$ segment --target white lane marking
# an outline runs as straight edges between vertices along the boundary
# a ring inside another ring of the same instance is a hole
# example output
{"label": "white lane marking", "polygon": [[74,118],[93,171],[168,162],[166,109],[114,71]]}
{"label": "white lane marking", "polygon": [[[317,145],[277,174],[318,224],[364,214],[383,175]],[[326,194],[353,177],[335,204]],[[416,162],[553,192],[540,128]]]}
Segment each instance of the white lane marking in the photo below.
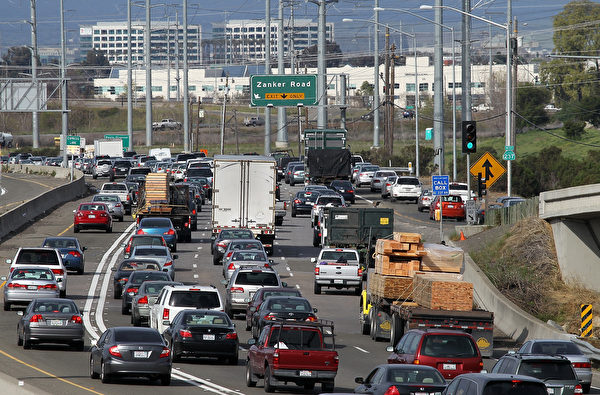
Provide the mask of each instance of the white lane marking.
{"label": "white lane marking", "polygon": [[332,334],[330,330],[325,330],[325,333],[329,335],[331,335]]}
{"label": "white lane marking", "polygon": [[4,195],[6,192],[6,190],[4,188],[0,187],[0,196]]}
{"label": "white lane marking", "polygon": [[300,289],[300,288],[299,284],[296,284],[296,288],[299,289]]}
{"label": "white lane marking", "polygon": [[226,394],[226,393],[202,384],[200,384],[194,381],[187,379],[176,372],[172,371],[171,376],[172,377],[176,379],[184,382],[202,389],[206,391],[212,392],[218,394]]}
{"label": "white lane marking", "polygon": [[194,278],[196,279],[200,277],[199,276],[198,274],[194,274],[193,277]]}
{"label": "white lane marking", "polygon": [[289,275],[291,277],[295,276],[294,275],[294,274],[290,272]]}
{"label": "white lane marking", "polygon": [[193,269],[194,268],[197,268],[197,264],[192,264]]}
{"label": "white lane marking", "polygon": [[282,257],[280,258],[282,261],[286,259],[285,257]]}
{"label": "white lane marking", "polygon": [[370,352],[359,347],[355,346],[352,346],[356,349],[364,353],[370,353]]}
{"label": "white lane marking", "polygon": [[194,257],[196,259],[200,256],[197,254],[195,254]]}
{"label": "white lane marking", "polygon": [[213,389],[218,390],[225,394],[244,395],[242,392],[235,390],[230,389],[208,381],[208,380],[200,378],[184,372],[179,370],[175,373],[183,377],[197,382]]}
{"label": "white lane marking", "polygon": [[202,246],[198,246],[197,249],[199,250],[203,248]]}
{"label": "white lane marking", "polygon": [[[84,308],[84,312],[86,312],[83,317],[84,325],[91,338],[98,339],[99,337],[95,327],[91,325],[90,313],[96,288],[105,263],[108,258],[114,249],[119,245],[121,241],[135,225],[133,222],[126,230],[105,253],[97,267],[92,279],[88,293],[87,299]],[[96,313],[99,311],[96,307]]]}
{"label": "white lane marking", "polygon": [[356,195],[356,197],[357,197],[368,202],[368,203],[373,204],[373,201],[370,200],[363,197],[359,195]]}
{"label": "white lane marking", "polygon": [[287,267],[286,265],[286,270],[291,271],[290,267]]}

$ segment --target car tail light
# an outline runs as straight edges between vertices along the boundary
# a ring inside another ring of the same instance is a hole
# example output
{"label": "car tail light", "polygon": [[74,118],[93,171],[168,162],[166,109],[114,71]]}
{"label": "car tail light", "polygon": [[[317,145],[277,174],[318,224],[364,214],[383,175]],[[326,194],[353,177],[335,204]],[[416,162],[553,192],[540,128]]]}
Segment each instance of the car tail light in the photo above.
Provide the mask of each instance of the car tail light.
{"label": "car tail light", "polygon": [[137,287],[131,287],[126,290],[126,292],[129,294],[133,294],[137,293],[138,289]]}
{"label": "car tail light", "polygon": [[346,192],[350,193],[354,193],[354,190],[351,189]]}
{"label": "car tail light", "polygon": [[39,284],[38,289],[57,289],[57,285],[55,284],[47,284],[45,285],[40,285]]}
{"label": "car tail light", "polygon": [[69,253],[68,254],[78,258],[82,257],[81,256],[81,254],[77,251],[69,251]]}
{"label": "car tail light", "polygon": [[294,203],[299,204],[302,202],[298,199],[296,199],[295,198]]}
{"label": "car tail light", "polygon": [[10,288],[26,288],[27,286],[22,284],[14,283],[9,283],[7,287]]}
{"label": "car tail light", "polygon": [[175,233],[174,229],[170,229],[166,232],[164,232],[164,234],[169,235],[175,235]]}
{"label": "car tail light", "polygon": [[317,318],[313,316],[308,316],[310,317],[307,317],[305,321],[312,322],[316,322],[317,320]]}
{"label": "car tail light", "polygon": [[117,207],[121,207],[121,205],[122,204],[118,203],[114,206]]}
{"label": "car tail light", "polygon": [[159,357],[162,358],[166,358],[170,357],[170,352],[169,348],[165,347],[164,346]]}
{"label": "car tail light", "polygon": [[359,267],[358,270],[358,276],[362,276],[363,275],[363,271],[362,267]]}
{"label": "car tail light", "polygon": [[123,277],[125,278],[120,278],[118,281],[122,283],[126,283],[128,281],[128,277]]}
{"label": "car tail light", "polygon": [[79,315],[73,315],[70,320],[71,323],[80,324],[84,323],[83,322],[82,317]]}
{"label": "car tail light", "polygon": [[218,242],[216,246],[224,249],[225,248],[227,247],[227,243],[225,242]]}
{"label": "car tail light", "polygon": [[144,296],[143,297],[138,299],[137,303],[140,304],[148,304],[148,298],[146,295]]}
{"label": "car tail light", "polygon": [[211,187],[207,184],[205,184],[204,183],[203,188],[207,189]]}
{"label": "car tail light", "polygon": [[128,244],[125,249],[125,253],[128,254],[131,252],[131,244]]}
{"label": "car tail light", "polygon": [[232,251],[230,251],[226,256],[226,258],[230,258],[232,254]]}
{"label": "car tail light", "polygon": [[385,395],[400,395],[400,394],[396,386],[394,385],[393,385],[389,387],[384,394]]}
{"label": "car tail light", "polygon": [[170,261],[166,262],[163,266],[164,267],[168,266],[172,266],[173,262],[174,261]]}
{"label": "car tail light", "polygon": [[195,215],[196,215],[196,210],[194,210],[196,209],[192,210],[192,214]]}
{"label": "car tail light", "polygon": [[576,362],[572,364],[574,368],[591,368],[591,363],[587,362]]}
{"label": "car tail light", "polygon": [[29,321],[32,322],[43,322],[43,316],[40,314],[36,314],[32,316]]}
{"label": "car tail light", "polygon": [[189,227],[189,221],[184,223],[184,227],[187,227],[185,228]]}
{"label": "car tail light", "polygon": [[319,275],[320,273],[320,269],[319,267],[315,267],[314,272],[315,275]]}
{"label": "car tail light", "polygon": [[418,359],[414,359],[413,364],[418,365],[420,365],[420,360]]}
{"label": "car tail light", "polygon": [[188,330],[181,329],[180,331],[179,329],[179,333],[182,338],[190,338],[192,337],[192,333]]}
{"label": "car tail light", "polygon": [[275,352],[273,355],[273,364],[276,365],[279,363],[279,356],[278,352]]}
{"label": "car tail light", "polygon": [[238,338],[236,332],[229,332],[231,333],[227,333],[225,338],[228,339],[232,339],[234,340]]}
{"label": "car tail light", "polygon": [[118,348],[118,346],[113,346],[109,348],[109,353],[114,356],[117,357],[122,357],[122,356]]}
{"label": "car tail light", "polygon": [[167,308],[163,308],[163,320],[169,320],[169,318],[170,310]]}
{"label": "car tail light", "polygon": [[232,287],[230,290],[231,293],[242,293],[244,292],[244,288],[242,287]]}
{"label": "car tail light", "polygon": [[64,270],[62,269],[52,269],[53,274],[58,275],[64,275]]}
{"label": "car tail light", "polygon": [[574,392],[574,394],[583,394],[583,390],[581,384],[577,384],[575,387]]}
{"label": "car tail light", "polygon": [[141,235],[146,234],[146,233],[143,229],[139,229],[136,233],[136,234]]}
{"label": "car tail light", "polygon": [[187,182],[187,178],[188,177],[184,178],[184,182]]}
{"label": "car tail light", "polygon": [[231,270],[231,271],[235,270],[235,265],[232,263],[231,262],[228,266],[227,270]]}

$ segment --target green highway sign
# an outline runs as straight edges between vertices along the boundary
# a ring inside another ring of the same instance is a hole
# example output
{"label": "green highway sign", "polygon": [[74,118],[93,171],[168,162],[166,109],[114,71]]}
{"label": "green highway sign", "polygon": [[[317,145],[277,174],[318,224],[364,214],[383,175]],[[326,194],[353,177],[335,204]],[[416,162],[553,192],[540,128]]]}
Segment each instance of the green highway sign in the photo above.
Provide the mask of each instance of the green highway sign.
{"label": "green highway sign", "polygon": [[515,154],[513,151],[505,151],[503,155],[503,160],[510,161],[517,159]]}
{"label": "green highway sign", "polygon": [[66,145],[69,146],[77,146],[79,147],[81,143],[81,137],[79,136],[67,136],[66,141]]}
{"label": "green highway sign", "polygon": [[127,135],[108,134],[103,136],[106,139],[121,139],[123,142],[123,150],[125,153],[128,149],[129,145],[129,136]]}
{"label": "green highway sign", "polygon": [[299,105],[308,106],[312,106],[316,105],[318,101],[317,94],[317,75],[306,74],[300,75],[252,75],[250,92],[251,98],[251,106],[256,107],[294,107]]}

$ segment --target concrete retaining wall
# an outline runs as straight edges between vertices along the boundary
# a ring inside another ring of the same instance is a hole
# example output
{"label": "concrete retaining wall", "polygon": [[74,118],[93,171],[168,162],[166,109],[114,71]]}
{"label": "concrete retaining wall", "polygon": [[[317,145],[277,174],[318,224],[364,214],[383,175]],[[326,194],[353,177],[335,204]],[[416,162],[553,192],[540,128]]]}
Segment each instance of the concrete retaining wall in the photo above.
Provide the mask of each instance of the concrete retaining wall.
{"label": "concrete retaining wall", "polygon": [[[3,239],[12,232],[16,231],[28,223],[33,221],[39,216],[59,205],[63,203],[74,199],[87,193],[87,188],[83,175],[80,171],[76,171],[75,174],[76,179],[72,182],[63,185],[43,193],[36,197],[22,204],[0,216],[0,239]],[[9,165],[13,172],[24,172],[55,170],[57,175],[61,174],[62,177],[66,177],[68,170],[55,167],[23,165]],[[33,170],[24,170],[33,166]]]}
{"label": "concrete retaining wall", "polygon": [[[64,168],[52,166],[43,166],[27,164],[10,164],[8,166],[9,172],[18,173],[40,174],[49,175],[54,173],[54,178],[62,178],[66,179],[70,177],[71,168]],[[74,169],[74,179],[83,178],[83,174],[81,171]]]}

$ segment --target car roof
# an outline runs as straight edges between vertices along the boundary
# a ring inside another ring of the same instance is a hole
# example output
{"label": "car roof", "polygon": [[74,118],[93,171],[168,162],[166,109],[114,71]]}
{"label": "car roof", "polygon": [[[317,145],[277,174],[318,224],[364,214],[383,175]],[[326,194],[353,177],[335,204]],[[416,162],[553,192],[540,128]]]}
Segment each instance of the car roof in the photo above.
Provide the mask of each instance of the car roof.
{"label": "car roof", "polygon": [[155,245],[139,245],[134,247],[134,251],[139,248],[140,249],[158,249],[163,250],[169,247],[160,245],[161,246]]}
{"label": "car roof", "polygon": [[215,286],[209,285],[210,286],[202,285],[195,284],[193,285],[169,285],[164,288],[169,290],[176,291],[187,291],[192,290],[209,291],[213,291],[218,293],[218,291]]}
{"label": "car roof", "polygon": [[485,384],[492,381],[515,380],[529,382],[544,383],[540,380],[531,376],[519,375],[515,374],[493,373],[466,373],[459,376],[459,377],[468,378],[479,383]]}
{"label": "car roof", "polygon": [[270,296],[265,299],[265,302],[271,300],[283,300],[281,299],[290,300],[302,300],[308,302],[310,306],[310,303],[307,298],[306,298],[302,296],[297,296],[277,295],[273,295],[275,296]]}
{"label": "car roof", "polygon": [[63,236],[54,236],[50,237],[46,237],[45,240],[71,240],[75,241],[79,240],[75,237]]}
{"label": "car roof", "polygon": [[513,353],[511,354],[507,354],[503,357],[513,357],[518,359],[527,360],[551,360],[569,362],[567,358],[561,355],[542,354],[536,353],[537,354],[531,353]]}

